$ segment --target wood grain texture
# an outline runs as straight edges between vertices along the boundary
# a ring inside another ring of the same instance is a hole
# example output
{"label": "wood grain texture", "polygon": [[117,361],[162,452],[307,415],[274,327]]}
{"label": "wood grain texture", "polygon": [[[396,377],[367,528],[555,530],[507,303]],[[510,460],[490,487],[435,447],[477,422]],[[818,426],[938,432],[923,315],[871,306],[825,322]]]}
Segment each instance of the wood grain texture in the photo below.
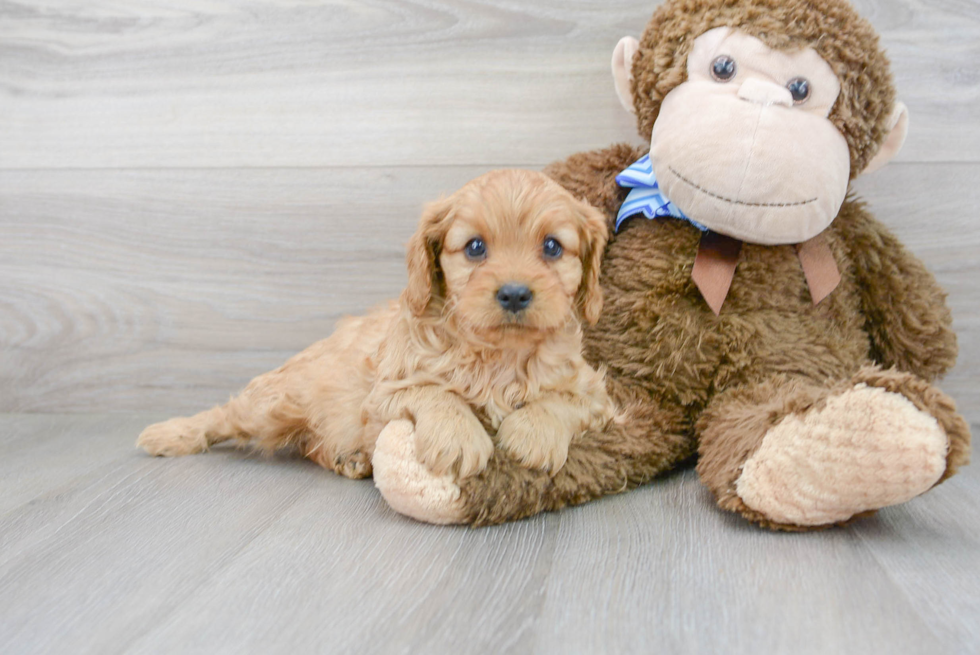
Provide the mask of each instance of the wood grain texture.
{"label": "wood grain texture", "polygon": [[[980,648],[978,590],[980,586],[979,509],[974,501],[980,479],[972,467],[927,495],[849,529],[797,535],[762,532],[716,510],[691,470],[627,494],[517,523],[479,530],[421,525],[392,513],[369,481],[349,481],[292,457],[263,458],[221,447],[207,454],[172,460],[147,458],[132,447],[137,428],[157,415],[32,417],[0,415],[0,452],[32,451],[37,468],[53,461],[78,461],[0,512],[0,639],[4,653],[292,653],[303,652],[425,653],[746,653],[774,652],[855,654],[970,653]],[[18,479],[0,474],[0,499],[20,492]],[[50,441],[71,434],[58,455],[51,454]],[[91,467],[89,448],[102,451],[103,466]]]}
{"label": "wood grain texture", "polygon": [[[362,311],[398,293],[406,281],[403,244],[414,230],[424,201],[451,191],[484,169],[466,169],[318,170],[1,172],[0,184],[5,189],[0,228],[0,406],[25,411],[93,411],[134,408],[188,409],[222,401],[255,374],[280,365],[286,358],[328,334],[341,314]],[[59,398],[56,410],[41,397]]]}
{"label": "wood grain texture", "polygon": [[[426,0],[209,0],[192,0],[70,3],[57,0],[2,0],[0,12],[0,168],[67,168],[465,165],[495,166],[510,163],[537,167],[570,153],[636,137],[632,120],[620,108],[612,90],[608,60],[621,36],[640,34],[656,2],[649,0],[616,0],[611,2]],[[970,0],[861,0],[855,5],[880,31],[893,63],[898,86],[913,115],[914,127],[901,161],[976,161],[980,147],[980,78],[973,63],[980,57],[980,5]]]}
{"label": "wood grain texture", "polygon": [[[905,596],[942,643],[949,644],[947,652],[971,653],[980,648],[980,538],[980,531],[970,518],[976,514],[976,500],[980,493],[980,477],[975,466],[902,509],[882,512],[876,521],[855,526],[855,534],[864,542],[880,565],[903,591]],[[972,430],[974,435],[978,434],[978,426],[974,423]]]}
{"label": "wood grain texture", "polygon": [[[686,471],[624,500],[618,498],[596,503],[563,515],[541,624],[554,628],[534,644],[540,651],[634,653],[846,653],[935,652],[941,643],[927,621],[923,620],[856,535],[846,531],[798,535],[775,534],[746,525],[738,517],[721,514],[692,471]],[[591,599],[586,608],[573,599]]]}
{"label": "wood grain texture", "polygon": [[57,415],[20,415],[4,418],[0,425],[0,479],[4,480],[0,497],[0,515],[22,505],[68,481],[115,464],[118,459],[129,459],[131,451],[121,447],[121,435],[138,433],[144,425],[145,418],[129,419],[125,417],[90,415],[69,417]]}

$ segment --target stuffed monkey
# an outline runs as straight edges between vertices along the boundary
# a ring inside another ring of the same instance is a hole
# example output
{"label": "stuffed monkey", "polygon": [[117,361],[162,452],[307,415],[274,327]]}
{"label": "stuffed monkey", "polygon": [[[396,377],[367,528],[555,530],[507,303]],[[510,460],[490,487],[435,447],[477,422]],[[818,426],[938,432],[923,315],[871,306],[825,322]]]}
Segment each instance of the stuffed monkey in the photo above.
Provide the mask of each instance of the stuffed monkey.
{"label": "stuffed monkey", "polygon": [[598,324],[586,331],[586,359],[607,368],[608,389],[627,412],[629,420],[574,439],[566,465],[554,474],[524,466],[498,449],[483,473],[461,480],[434,477],[414,459],[411,423],[391,423],[379,441],[374,463],[377,485],[394,509],[426,521],[483,525],[521,518],[630,489],[697,457],[697,471],[721,508],[773,529],[808,530],[844,523],[922,494],[952,475],[969,457],[970,430],[950,399],[932,384],[955,363],[957,346],[943,292],[923,265],[849,193],[851,179],[884,165],[902,146],[909,122],[905,106],[896,101],[889,65],[872,27],[844,0],[667,0],[653,15],[641,40],[623,39],[613,55],[614,86],[650,148],[621,145],[573,156],[546,169],[555,180],[606,213],[612,234],[603,262],[604,309]]}

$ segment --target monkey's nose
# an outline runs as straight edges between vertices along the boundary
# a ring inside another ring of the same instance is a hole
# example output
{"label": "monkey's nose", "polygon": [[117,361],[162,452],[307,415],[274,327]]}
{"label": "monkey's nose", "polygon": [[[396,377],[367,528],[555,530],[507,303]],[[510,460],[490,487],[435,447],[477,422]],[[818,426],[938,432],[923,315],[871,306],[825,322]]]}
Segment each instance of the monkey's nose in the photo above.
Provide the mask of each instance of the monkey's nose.
{"label": "monkey's nose", "polygon": [[500,305],[508,312],[516,313],[525,309],[530,305],[533,297],[533,293],[526,285],[514,284],[506,284],[497,291],[496,297]]}
{"label": "monkey's nose", "polygon": [[765,106],[778,105],[792,107],[794,104],[792,95],[788,88],[766,81],[750,77],[742,83],[738,91],[738,97],[744,100]]}

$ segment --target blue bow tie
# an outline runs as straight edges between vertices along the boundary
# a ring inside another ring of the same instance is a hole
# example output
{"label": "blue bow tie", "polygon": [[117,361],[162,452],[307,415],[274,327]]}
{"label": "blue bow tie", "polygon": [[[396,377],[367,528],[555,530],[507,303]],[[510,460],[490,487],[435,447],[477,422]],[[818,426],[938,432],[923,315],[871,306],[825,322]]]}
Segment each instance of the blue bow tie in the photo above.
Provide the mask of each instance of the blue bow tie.
{"label": "blue bow tie", "polygon": [[622,205],[618,214],[615,228],[617,232],[622,223],[630,217],[641,213],[648,219],[663,217],[672,217],[687,221],[703,232],[709,232],[708,228],[689,218],[677,207],[661,193],[652,166],[649,155],[646,155],[616,177],[616,181],[619,186],[632,189]]}

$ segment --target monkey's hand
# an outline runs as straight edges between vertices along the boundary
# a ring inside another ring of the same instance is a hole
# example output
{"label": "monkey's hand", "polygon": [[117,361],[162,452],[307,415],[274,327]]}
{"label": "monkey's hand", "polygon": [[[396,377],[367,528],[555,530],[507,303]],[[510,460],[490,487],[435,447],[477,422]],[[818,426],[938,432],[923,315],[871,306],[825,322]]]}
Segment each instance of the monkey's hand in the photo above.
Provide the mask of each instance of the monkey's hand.
{"label": "monkey's hand", "polygon": [[893,367],[931,381],[944,374],[955,364],[957,353],[957,340],[952,328],[952,316],[945,302],[946,294],[920,260],[907,250],[890,232],[859,204],[846,202],[835,225],[850,250],[854,273],[866,322],[865,327],[871,339],[873,359],[884,368]]}

